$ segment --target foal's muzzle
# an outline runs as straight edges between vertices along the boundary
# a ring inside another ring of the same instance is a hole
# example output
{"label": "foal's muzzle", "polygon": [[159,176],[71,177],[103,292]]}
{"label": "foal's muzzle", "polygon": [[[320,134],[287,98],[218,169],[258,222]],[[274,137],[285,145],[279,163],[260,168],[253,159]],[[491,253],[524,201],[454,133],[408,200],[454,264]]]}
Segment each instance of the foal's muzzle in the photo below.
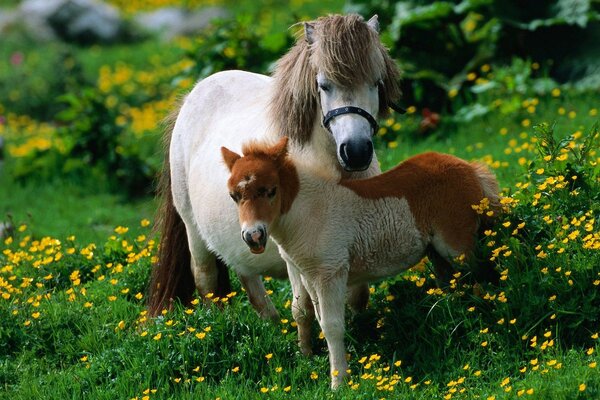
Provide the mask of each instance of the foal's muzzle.
{"label": "foal's muzzle", "polygon": [[255,254],[262,254],[265,250],[267,239],[267,233],[265,225],[259,225],[249,228],[244,228],[241,233],[243,239],[250,249],[251,252]]}

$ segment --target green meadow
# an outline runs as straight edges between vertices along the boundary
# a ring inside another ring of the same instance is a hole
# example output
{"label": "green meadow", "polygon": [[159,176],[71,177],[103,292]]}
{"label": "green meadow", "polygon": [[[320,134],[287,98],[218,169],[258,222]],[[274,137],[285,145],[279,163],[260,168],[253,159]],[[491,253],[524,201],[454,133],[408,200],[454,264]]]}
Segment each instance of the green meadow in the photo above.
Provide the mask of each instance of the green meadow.
{"label": "green meadow", "polygon": [[[292,316],[290,283],[265,277],[265,284],[282,318],[277,324],[259,319],[232,272],[233,292],[223,298],[195,299],[191,305],[178,304],[155,319],[146,315],[147,288],[159,237],[153,228],[158,202],[153,198],[154,177],[161,164],[161,121],[201,75],[196,53],[212,58],[215,68],[245,49],[239,42],[269,37],[275,42],[261,45],[261,50],[288,45],[260,22],[259,36],[244,36],[244,19],[202,40],[180,38],[168,43],[154,39],[110,46],[74,47],[59,43],[41,47],[19,34],[0,46],[0,72],[0,136],[5,142],[0,169],[0,221],[13,226],[0,240],[0,399],[315,399],[599,399],[600,387],[600,139],[598,91],[551,79],[549,65],[526,59],[504,63],[484,62],[468,70],[462,86],[448,87],[434,124],[425,125],[430,108],[420,97],[406,95],[407,114],[394,114],[382,121],[374,145],[383,170],[412,155],[432,150],[486,163],[499,178],[504,209],[492,229],[485,231],[477,248],[480,265],[491,265],[500,274],[498,283],[477,282],[472,278],[479,265],[456,260],[456,272],[449,288],[438,289],[427,258],[396,278],[372,284],[368,310],[357,315],[348,310],[346,339],[351,377],[336,393],[329,389],[327,345],[316,323],[313,332],[314,357],[301,355]],[[330,11],[310,1],[306,9],[292,2],[309,17]],[[9,61],[16,52],[26,56],[18,67]],[[139,2],[113,2],[129,12]],[[486,213],[485,205],[473,205],[477,212]]]}

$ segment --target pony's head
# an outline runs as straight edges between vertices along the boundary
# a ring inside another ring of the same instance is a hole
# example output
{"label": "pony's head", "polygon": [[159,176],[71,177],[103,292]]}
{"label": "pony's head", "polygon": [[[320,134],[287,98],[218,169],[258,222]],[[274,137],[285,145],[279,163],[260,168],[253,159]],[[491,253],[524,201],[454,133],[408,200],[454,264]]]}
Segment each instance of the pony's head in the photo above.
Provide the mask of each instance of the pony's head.
{"label": "pony's head", "polygon": [[378,33],[379,27],[377,15],[366,21],[358,15],[331,15],[304,24],[304,36],[279,62],[274,74],[276,86],[271,106],[271,115],[279,131],[301,145],[310,141],[316,119],[319,118],[335,144],[339,163],[346,171],[356,171],[368,169],[373,157],[372,137],[378,128],[375,118],[387,114],[390,106],[400,97],[399,70],[380,41]]}
{"label": "pony's head", "polygon": [[287,147],[288,137],[283,137],[276,145],[269,146],[253,143],[244,145],[242,151],[244,155],[242,156],[224,147],[220,148],[226,165],[231,173],[228,183],[228,187],[230,195],[237,205],[242,238],[253,253],[258,254],[264,252],[268,237],[268,228],[276,218],[288,211],[299,189],[299,183],[296,170],[292,162],[288,159]]}

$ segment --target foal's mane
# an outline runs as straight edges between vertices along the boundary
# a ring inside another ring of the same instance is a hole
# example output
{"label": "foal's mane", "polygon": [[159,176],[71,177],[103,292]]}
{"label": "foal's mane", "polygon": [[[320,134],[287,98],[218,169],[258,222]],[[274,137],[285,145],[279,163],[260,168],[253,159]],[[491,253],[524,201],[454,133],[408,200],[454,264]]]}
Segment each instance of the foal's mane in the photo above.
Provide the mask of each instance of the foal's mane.
{"label": "foal's mane", "polygon": [[355,14],[346,16],[334,15],[320,18],[310,23],[314,30],[314,41],[311,45],[301,33],[293,48],[278,61],[274,73],[275,85],[269,111],[276,130],[281,136],[287,136],[296,143],[303,144],[310,140],[318,110],[318,93],[315,74],[320,70],[336,84],[351,87],[363,82],[375,83],[379,79],[383,80],[379,90],[379,117],[385,116],[391,104],[399,99],[401,93],[399,83],[400,74],[396,64],[380,41],[378,33],[367,25],[361,16]]}

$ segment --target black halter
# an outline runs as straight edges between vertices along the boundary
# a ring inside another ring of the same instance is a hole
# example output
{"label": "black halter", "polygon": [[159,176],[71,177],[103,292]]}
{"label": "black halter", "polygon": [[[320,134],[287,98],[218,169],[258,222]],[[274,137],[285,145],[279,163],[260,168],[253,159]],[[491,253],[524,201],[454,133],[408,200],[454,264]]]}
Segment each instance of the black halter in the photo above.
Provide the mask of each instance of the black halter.
{"label": "black halter", "polygon": [[377,133],[379,126],[377,122],[373,116],[365,110],[361,108],[353,106],[345,106],[331,110],[324,116],[323,121],[323,125],[330,133],[330,124],[332,119],[340,115],[347,114],[357,114],[363,117],[368,121],[370,125],[373,130],[373,135]]}

